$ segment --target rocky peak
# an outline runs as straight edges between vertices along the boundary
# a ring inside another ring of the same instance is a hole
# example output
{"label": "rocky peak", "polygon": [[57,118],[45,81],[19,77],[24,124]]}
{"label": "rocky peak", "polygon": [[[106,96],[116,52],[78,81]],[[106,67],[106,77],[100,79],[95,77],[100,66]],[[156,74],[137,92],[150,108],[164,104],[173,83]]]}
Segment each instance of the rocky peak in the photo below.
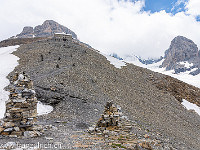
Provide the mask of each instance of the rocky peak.
{"label": "rocky peak", "polygon": [[33,27],[27,26],[23,28],[23,31],[17,36],[21,36],[23,38],[27,38],[25,37],[32,38],[33,37],[33,33],[34,31]]}
{"label": "rocky peak", "polygon": [[[176,36],[171,42],[171,44],[168,50],[166,50],[165,55],[165,59],[162,64],[162,67],[166,67],[166,70],[175,70],[175,73],[177,73],[190,70],[193,68],[194,68],[198,67],[199,57],[198,58],[198,53],[199,53],[197,45],[191,40],[185,37],[181,36]],[[192,65],[189,66],[191,67],[186,67],[182,62],[186,62]]]}
{"label": "rocky peak", "polygon": [[39,25],[34,28],[29,26],[23,28],[23,30],[20,34],[16,35],[15,39],[16,38],[24,38],[41,37],[51,37],[55,34],[53,33],[62,33],[71,34],[73,38],[76,38],[77,40],[77,35],[72,31],[66,27],[52,20],[47,20],[41,25]]}

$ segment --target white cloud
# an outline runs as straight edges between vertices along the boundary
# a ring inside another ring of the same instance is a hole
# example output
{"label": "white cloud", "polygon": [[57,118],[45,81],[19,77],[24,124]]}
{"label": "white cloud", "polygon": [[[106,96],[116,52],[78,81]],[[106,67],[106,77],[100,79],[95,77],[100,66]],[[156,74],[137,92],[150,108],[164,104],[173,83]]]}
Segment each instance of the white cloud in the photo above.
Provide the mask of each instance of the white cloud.
{"label": "white cloud", "polygon": [[200,1],[198,0],[189,0],[187,3],[186,7],[187,9],[187,13],[192,15],[196,16],[200,15]]}
{"label": "white cloud", "polygon": [[[66,26],[75,32],[76,32],[80,40],[89,44],[95,48],[107,54],[114,52],[122,56],[129,54],[133,54],[141,56],[144,58],[153,57],[158,57],[164,54],[164,52],[169,46],[172,39],[178,35],[182,35],[191,39],[200,46],[200,23],[196,21],[193,15],[186,15],[182,12],[175,15],[169,14],[164,11],[153,13],[143,11],[144,1],[138,1],[134,3],[129,1],[107,0],[36,0],[32,1],[28,0],[1,0],[0,11],[0,17],[1,21],[0,28],[1,29],[0,40],[4,39],[21,32],[23,26],[30,25],[34,26],[40,24],[47,19],[52,19]],[[190,2],[186,7],[188,8],[188,14],[191,10],[188,7],[190,6]],[[196,0],[189,0],[192,1]]]}
{"label": "white cloud", "polygon": [[[185,5],[186,5],[186,1],[188,0],[177,0],[173,7],[172,7],[171,11],[175,10],[175,9],[181,5],[183,3]],[[180,8],[178,8],[178,11],[182,9]]]}

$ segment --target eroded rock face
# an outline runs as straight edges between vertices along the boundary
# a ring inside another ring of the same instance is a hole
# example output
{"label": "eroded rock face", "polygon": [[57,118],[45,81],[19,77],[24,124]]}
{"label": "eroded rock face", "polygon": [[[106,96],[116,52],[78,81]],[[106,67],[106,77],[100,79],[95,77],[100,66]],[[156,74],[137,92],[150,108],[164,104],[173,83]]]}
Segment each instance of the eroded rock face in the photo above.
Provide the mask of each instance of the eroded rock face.
{"label": "eroded rock face", "polygon": [[[166,67],[166,70],[172,70],[174,69],[176,73],[187,71],[192,69],[193,68],[198,67],[199,58],[198,55],[198,48],[196,44],[193,41],[182,36],[177,36],[177,37],[173,39],[170,46],[168,50],[166,50],[165,55],[165,59],[163,63],[162,62],[162,67]],[[186,61],[190,63],[191,65],[188,67],[187,67],[183,64],[179,63],[182,62],[183,62]]]}
{"label": "eroded rock face", "polygon": [[28,27],[24,27],[22,32],[21,33],[17,35],[17,37],[24,38],[32,38],[34,35],[34,31],[33,27],[27,26]]}
{"label": "eroded rock face", "polygon": [[52,20],[47,20],[41,25],[39,25],[34,28],[32,27],[24,27],[23,31],[15,37],[13,38],[25,38],[42,37],[54,37],[52,36],[56,33],[62,33],[71,34],[73,38],[77,39],[77,35],[72,31],[66,27],[62,25],[61,25],[56,22]]}

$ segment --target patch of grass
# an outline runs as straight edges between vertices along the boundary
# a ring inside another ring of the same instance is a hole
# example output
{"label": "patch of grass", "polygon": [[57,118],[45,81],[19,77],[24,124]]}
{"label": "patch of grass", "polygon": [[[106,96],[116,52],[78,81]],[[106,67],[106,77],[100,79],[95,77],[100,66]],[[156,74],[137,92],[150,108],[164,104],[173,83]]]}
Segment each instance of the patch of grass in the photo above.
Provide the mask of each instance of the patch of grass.
{"label": "patch of grass", "polygon": [[123,140],[121,139],[123,138],[118,138],[119,141]]}
{"label": "patch of grass", "polygon": [[118,148],[116,146],[112,145],[113,148]]}
{"label": "patch of grass", "polygon": [[126,149],[126,147],[121,144],[112,143],[112,147],[114,148],[118,148],[117,147]]}
{"label": "patch of grass", "polygon": [[126,135],[126,139],[129,139],[131,137],[127,136]]}

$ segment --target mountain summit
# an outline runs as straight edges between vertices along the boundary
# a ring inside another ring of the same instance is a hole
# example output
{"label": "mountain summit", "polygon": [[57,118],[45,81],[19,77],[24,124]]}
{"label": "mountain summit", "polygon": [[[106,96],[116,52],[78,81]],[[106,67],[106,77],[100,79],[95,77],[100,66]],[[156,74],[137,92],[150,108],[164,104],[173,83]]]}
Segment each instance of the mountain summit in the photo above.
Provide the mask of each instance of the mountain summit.
{"label": "mountain summit", "polygon": [[72,31],[66,27],[52,20],[47,20],[41,25],[39,25],[33,28],[34,27],[28,26],[24,27],[22,32],[19,34],[18,34],[14,37],[11,38],[25,38],[42,37],[51,37],[56,33],[62,33],[71,34],[73,38],[77,39],[77,35]]}
{"label": "mountain summit", "polygon": [[[162,64],[162,67],[166,67],[166,70],[175,70],[175,73],[185,72],[186,71],[191,71],[191,74],[195,75],[198,74],[200,58],[199,57],[199,51],[197,45],[191,40],[185,37],[181,36],[176,36],[172,41],[170,46],[168,50],[165,51],[165,59]],[[191,70],[195,68],[198,68],[194,71],[195,70]]]}

